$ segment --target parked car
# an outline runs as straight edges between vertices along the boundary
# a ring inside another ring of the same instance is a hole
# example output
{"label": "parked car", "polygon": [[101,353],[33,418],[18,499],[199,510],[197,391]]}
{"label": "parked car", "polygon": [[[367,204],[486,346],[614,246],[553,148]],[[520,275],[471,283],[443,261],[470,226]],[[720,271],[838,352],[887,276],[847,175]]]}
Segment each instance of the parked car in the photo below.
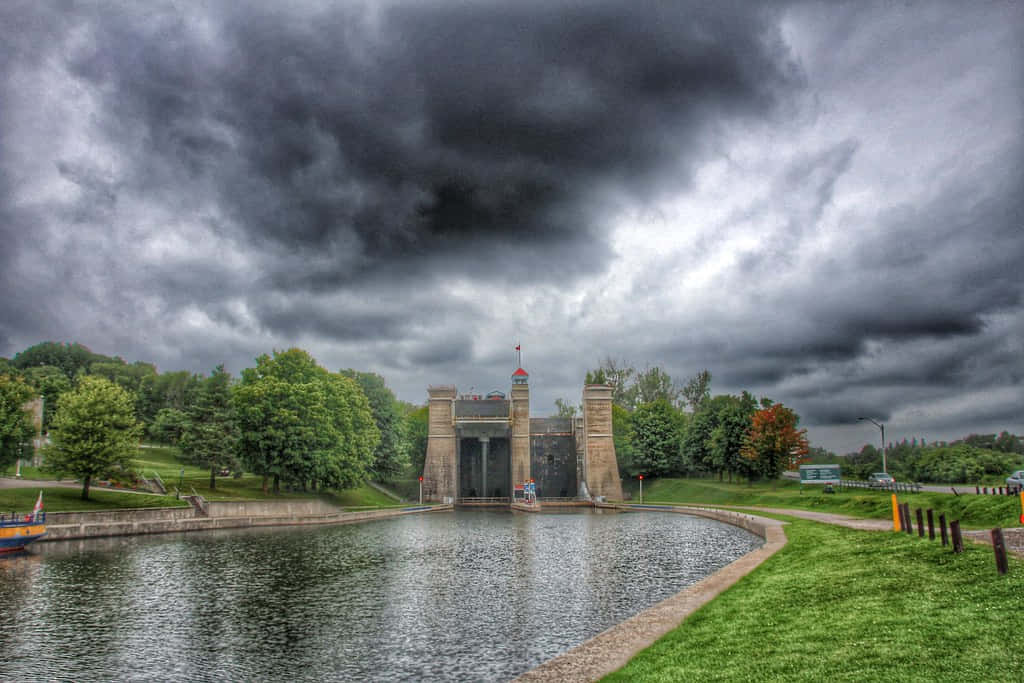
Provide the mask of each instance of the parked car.
{"label": "parked car", "polygon": [[1012,488],[1020,488],[1024,487],[1024,470],[1018,470],[1012,474],[1006,480],[1007,485]]}
{"label": "parked car", "polygon": [[870,486],[875,487],[887,487],[893,485],[895,481],[892,476],[884,472],[879,473],[874,473],[870,475],[868,481]]}

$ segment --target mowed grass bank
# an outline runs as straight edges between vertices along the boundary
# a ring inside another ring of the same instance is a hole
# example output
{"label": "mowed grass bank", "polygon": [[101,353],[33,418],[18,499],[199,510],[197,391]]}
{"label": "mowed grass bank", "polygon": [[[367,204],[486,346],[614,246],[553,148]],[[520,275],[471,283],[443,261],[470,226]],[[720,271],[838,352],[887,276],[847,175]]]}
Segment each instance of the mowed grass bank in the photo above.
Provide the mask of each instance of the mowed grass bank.
{"label": "mowed grass bank", "polygon": [[208,469],[200,468],[182,461],[178,449],[171,447],[141,447],[133,463],[137,472],[149,478],[157,472],[171,493],[178,486],[184,495],[194,490],[208,500],[270,500],[290,498],[319,498],[331,504],[346,508],[365,507],[387,507],[399,505],[396,501],[368,485],[342,491],[312,492],[290,491],[283,487],[279,494],[263,493],[261,476],[246,473],[237,478],[233,476],[216,477],[215,489],[210,488],[210,473]]}
{"label": "mowed grass bank", "polygon": [[[837,490],[832,494],[824,494],[821,486],[802,486],[796,482],[785,480],[750,484],[721,482],[711,479],[658,479],[644,482],[644,503],[661,503],[770,507],[810,510],[848,515],[853,517],[892,519],[891,492],[863,489]],[[946,514],[948,521],[959,519],[964,528],[1019,527],[1021,507],[1019,496],[1001,496],[955,495],[942,493],[924,492],[914,494],[898,493],[898,501],[909,503],[911,509],[934,509],[936,521],[939,514]],[[633,491],[633,501],[637,501],[637,492]]]}
{"label": "mowed grass bank", "polygon": [[858,531],[795,519],[786,528],[788,546],[676,628],[604,681],[691,681],[1024,681],[1024,635],[1019,616],[1020,595],[1024,592],[1024,562],[1011,557],[1009,575],[997,575],[991,548],[969,544],[962,555],[954,555],[939,543],[897,533]]}
{"label": "mowed grass bank", "polygon": [[31,488],[0,489],[0,512],[7,513],[13,512],[26,513],[31,512],[41,489],[43,493],[44,512],[91,511],[113,509],[186,506],[187,502],[175,500],[174,497],[130,493],[94,488],[90,488],[90,500],[81,500],[81,488],[39,486]]}
{"label": "mowed grass bank", "polygon": [[[0,511],[31,511],[40,489],[44,490],[44,506],[47,511],[80,511],[140,507],[184,506],[188,504],[174,497],[174,489],[180,487],[182,494],[190,494],[194,490],[208,500],[271,500],[309,498],[318,498],[336,506],[348,509],[403,506],[409,503],[400,503],[368,485],[342,491],[308,492],[283,490],[278,494],[262,492],[262,477],[246,473],[237,479],[233,476],[217,477],[215,489],[210,489],[209,471],[181,461],[178,449],[172,447],[148,446],[140,448],[132,462],[136,473],[151,479],[158,473],[170,492],[165,496],[120,492],[94,483],[90,490],[90,501],[81,501],[81,488],[47,487],[48,481],[40,480],[39,486],[21,489],[0,489]],[[22,467],[23,478],[33,478],[37,470]],[[40,477],[52,476],[42,472]]]}

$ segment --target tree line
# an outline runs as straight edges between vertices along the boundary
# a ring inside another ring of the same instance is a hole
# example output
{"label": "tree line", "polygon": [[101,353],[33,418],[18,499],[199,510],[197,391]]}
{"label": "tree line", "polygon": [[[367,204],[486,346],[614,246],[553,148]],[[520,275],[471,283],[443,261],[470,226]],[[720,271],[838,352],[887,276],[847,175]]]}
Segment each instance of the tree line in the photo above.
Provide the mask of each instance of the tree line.
{"label": "tree line", "polygon": [[[886,469],[896,480],[929,483],[975,483],[990,478],[1002,479],[1024,465],[1024,438],[1007,431],[997,434],[972,434],[952,442],[938,441],[929,443],[916,437],[886,444]],[[840,463],[843,478],[865,480],[873,473],[882,471],[882,448],[868,444],[858,451],[841,456],[821,448],[812,449],[809,456],[813,462]]]}
{"label": "tree line", "polygon": [[[722,478],[772,479],[802,461],[809,449],[806,430],[798,428],[799,416],[792,410],[767,398],[756,399],[751,393],[711,395],[711,371],[702,370],[680,385],[658,366],[638,370],[627,362],[606,358],[593,370],[587,372],[585,382],[589,384],[606,384],[612,387],[612,411],[614,440],[621,476],[629,477],[717,475]],[[556,407],[560,416],[571,417],[581,409],[557,398]]]}
{"label": "tree line", "polygon": [[423,455],[410,456],[414,449],[426,446],[426,411],[397,400],[380,375],[349,369],[332,372],[320,366],[307,352],[296,348],[260,356],[235,379],[220,365],[207,376],[185,372],[158,373],[154,365],[93,353],[83,345],[44,342],[6,359],[0,358],[0,470],[25,456],[35,429],[23,405],[36,396],[44,396],[43,428],[51,439],[45,457],[48,470],[82,478],[84,499],[96,477],[131,471],[131,460],[142,438],[179,447],[185,460],[210,470],[210,489],[216,488],[216,476],[225,470],[262,475],[264,490],[279,491],[282,485],[305,490],[350,488],[372,478],[386,481],[407,472],[413,462],[421,469]]}

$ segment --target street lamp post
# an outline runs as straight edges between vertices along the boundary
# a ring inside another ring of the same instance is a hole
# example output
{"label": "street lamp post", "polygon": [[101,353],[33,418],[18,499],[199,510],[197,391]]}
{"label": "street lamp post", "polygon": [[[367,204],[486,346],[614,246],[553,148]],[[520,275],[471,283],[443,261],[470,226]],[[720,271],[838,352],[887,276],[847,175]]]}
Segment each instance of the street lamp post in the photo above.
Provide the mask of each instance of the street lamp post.
{"label": "street lamp post", "polygon": [[885,426],[868,417],[859,417],[857,421],[869,421],[881,430],[882,447],[883,471],[887,473],[886,451],[885,430]]}
{"label": "street lamp post", "polygon": [[639,477],[640,492],[639,493],[639,501],[642,506],[643,502],[643,482],[644,476],[641,474]]}

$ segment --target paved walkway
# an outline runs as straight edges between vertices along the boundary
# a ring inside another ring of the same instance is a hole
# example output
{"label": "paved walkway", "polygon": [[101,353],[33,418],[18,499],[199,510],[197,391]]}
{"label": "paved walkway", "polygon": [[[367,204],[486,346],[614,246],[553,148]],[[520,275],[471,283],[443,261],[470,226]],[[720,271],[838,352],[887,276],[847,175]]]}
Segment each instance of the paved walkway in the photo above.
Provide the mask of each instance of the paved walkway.
{"label": "paved walkway", "polygon": [[893,525],[891,520],[870,519],[859,518],[838,514],[803,510],[745,506],[715,506],[719,507],[726,507],[732,509],[749,510],[755,513],[759,512],[784,515],[847,527],[860,530],[881,531],[893,531]]}
{"label": "paved walkway", "polygon": [[8,477],[0,477],[0,489],[29,488],[40,488],[57,487],[76,488],[81,489],[82,485],[80,482],[68,481],[42,480]]}
{"label": "paved walkway", "polygon": [[[67,480],[60,481],[52,480],[41,480],[7,477],[0,477],[0,489],[31,488],[49,488],[56,487],[69,488],[82,490],[82,482]],[[94,485],[90,487],[90,491],[113,491],[127,493],[154,495],[150,491],[136,490],[121,488],[111,488],[104,486]]]}
{"label": "paved walkway", "polygon": [[[801,510],[774,508],[731,506],[720,506],[735,509],[791,516],[861,530],[880,531],[893,531],[893,526],[891,520],[868,519],[856,518],[838,514]],[[1008,551],[1024,559],[1024,527],[1003,528],[1004,542]],[[990,530],[963,530],[963,537],[977,543],[992,545]]]}

